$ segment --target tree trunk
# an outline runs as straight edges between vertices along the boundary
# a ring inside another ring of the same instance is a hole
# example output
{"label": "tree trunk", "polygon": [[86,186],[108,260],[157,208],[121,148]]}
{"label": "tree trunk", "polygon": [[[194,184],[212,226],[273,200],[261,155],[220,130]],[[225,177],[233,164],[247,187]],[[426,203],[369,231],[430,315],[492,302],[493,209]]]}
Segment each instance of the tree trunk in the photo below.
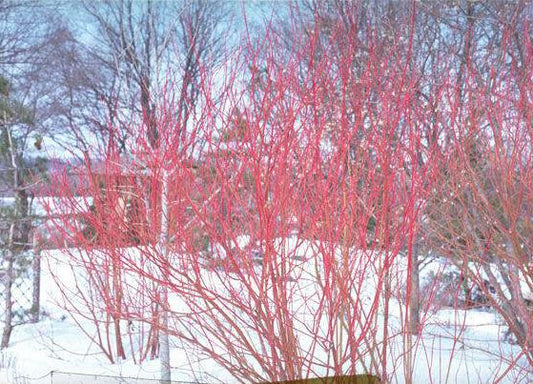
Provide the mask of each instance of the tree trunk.
{"label": "tree trunk", "polygon": [[[168,296],[167,289],[164,285],[161,290],[161,299],[162,303],[161,307],[160,348],[161,376],[160,380],[162,384],[170,383],[171,379],[169,342],[168,329]],[[159,248],[164,259],[163,274],[169,274],[166,270],[166,264],[168,261],[168,246],[169,190],[169,181],[168,172],[165,168],[163,174],[161,200],[161,227]]]}
{"label": "tree trunk", "polygon": [[122,316],[122,288],[121,269],[120,260],[117,260],[118,256],[115,252],[113,255],[114,258],[113,263],[113,290],[115,302],[115,306],[113,316],[112,314],[115,334],[115,344],[117,355],[120,358],[124,360],[126,357],[122,339],[122,335],[120,323],[120,320]]}
{"label": "tree trunk", "polygon": [[[28,242],[30,229],[28,196],[25,187],[20,165],[20,157],[17,152],[11,129],[4,125],[4,131],[7,137],[11,164],[13,175],[13,187],[15,194],[15,213],[10,224],[6,252],[6,268],[4,288],[5,315],[4,326],[0,348],[6,348],[9,344],[10,337],[13,327],[13,308],[12,287],[14,279],[14,257],[22,250],[27,250],[29,246]],[[4,115],[4,121],[8,120]]]}
{"label": "tree trunk", "polygon": [[15,186],[16,190],[16,215],[15,219],[18,224],[16,230],[16,240],[14,243],[17,249],[24,250],[28,250],[30,247],[29,235],[31,231],[31,224],[29,216],[29,208],[28,195],[24,184],[23,177],[20,173],[19,168],[17,163],[15,171],[18,173]]}
{"label": "tree trunk", "polygon": [[40,319],[40,288],[41,266],[41,248],[40,250],[41,245],[38,234],[34,232],[33,239],[33,260],[32,264],[33,280],[32,294],[31,321],[33,323],[37,323]]}
{"label": "tree trunk", "polygon": [[10,225],[8,242],[6,251],[6,258],[7,264],[4,279],[4,312],[5,310],[4,326],[0,348],[3,349],[8,347],[13,326],[12,322],[13,318],[12,286],[14,278],[14,270],[13,266],[14,262],[13,244],[15,229],[15,224],[13,221]]}
{"label": "tree trunk", "polygon": [[415,239],[414,243],[412,246],[412,250],[409,256],[411,259],[411,279],[410,283],[411,287],[409,301],[410,321],[409,326],[411,335],[418,335],[420,331],[420,289],[419,280],[420,282],[419,273],[419,262],[418,258],[419,254],[419,245],[417,240]]}

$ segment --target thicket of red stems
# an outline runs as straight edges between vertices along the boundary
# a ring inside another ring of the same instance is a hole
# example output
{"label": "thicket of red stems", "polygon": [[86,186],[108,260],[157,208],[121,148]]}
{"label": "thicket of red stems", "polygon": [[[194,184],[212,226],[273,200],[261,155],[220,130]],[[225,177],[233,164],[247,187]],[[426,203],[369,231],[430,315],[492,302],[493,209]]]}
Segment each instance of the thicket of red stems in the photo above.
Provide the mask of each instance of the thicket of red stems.
{"label": "thicket of red stems", "polygon": [[[161,277],[163,253],[160,237],[163,208],[161,200],[163,174],[168,174],[172,179],[167,208],[172,236],[169,242],[181,241],[183,235],[176,230],[187,220],[185,200],[181,195],[184,191],[191,194],[191,173],[196,165],[191,156],[198,141],[196,137],[197,132],[206,128],[202,124],[213,124],[209,117],[200,111],[192,128],[185,130],[180,124],[179,108],[188,100],[177,102],[163,89],[162,101],[157,110],[157,129],[161,144],[155,147],[150,139],[154,127],[139,125],[135,149],[128,154],[120,153],[112,136],[104,156],[85,157],[84,163],[73,168],[70,174],[65,173],[57,175],[56,192],[61,198],[46,208],[50,217],[48,224],[58,248],[67,247],[57,266],[51,269],[62,293],[62,303],[87,336],[98,346],[111,362],[130,357],[137,362],[158,356],[160,317],[163,304]],[[73,184],[85,186],[72,191],[69,186]],[[203,111],[210,111],[208,98]]]}
{"label": "thicket of red stems", "polygon": [[[468,277],[481,286],[486,275],[499,297],[491,302],[508,323],[526,355],[530,357],[530,312],[518,286],[523,281],[530,285],[531,225],[531,84],[523,69],[501,76],[493,69],[488,82],[473,64],[458,71],[453,56],[434,63],[435,73],[419,73],[413,63],[414,19],[406,19],[397,35],[384,39],[370,25],[361,35],[341,24],[330,27],[327,39],[316,29],[297,36],[296,43],[287,50],[273,31],[234,54],[226,66],[210,74],[202,72],[195,112],[186,125],[177,112],[186,100],[174,100],[172,83],[167,84],[154,118],[159,135],[157,146],[148,143],[147,127],[139,126],[136,147],[127,154],[118,153],[111,137],[105,156],[89,158],[79,171],[89,182],[84,199],[92,209],[77,216],[55,215],[55,223],[62,235],[78,248],[65,250],[74,266],[75,284],[61,284],[68,305],[79,319],[86,317],[98,327],[97,342],[112,361],[125,355],[123,336],[132,337],[132,354],[140,361],[156,352],[157,332],[164,331],[218,363],[240,381],[279,380],[364,372],[376,374],[386,381],[399,372],[398,361],[405,361],[403,373],[410,381],[413,363],[409,299],[418,288],[409,282],[416,271],[410,254],[421,231],[434,240],[434,248],[468,270]],[[70,195],[66,183],[62,183],[67,213],[75,210],[80,198]],[[390,350],[390,341],[404,336],[404,357]],[[398,260],[407,254],[407,275],[398,272]],[[163,310],[170,314],[167,325],[159,319]],[[123,320],[128,320],[138,328],[125,330]],[[423,96],[419,88],[421,83],[431,91]]]}
{"label": "thicket of red stems", "polygon": [[[481,64],[470,63],[464,84],[457,84],[455,90],[462,86],[461,94],[450,89],[450,107],[454,113],[445,120],[449,127],[446,139],[450,144],[449,157],[439,176],[440,188],[431,196],[429,214],[429,229],[435,248],[457,264],[466,278],[473,281],[487,299],[490,306],[498,312],[509,328],[508,336],[522,347],[522,353],[518,358],[524,357],[533,365],[532,283],[533,227],[533,138],[532,71],[533,47],[527,38],[523,53],[526,66],[511,65],[509,71],[498,70],[497,63],[489,62]],[[504,45],[501,49],[501,61],[513,60],[511,55],[505,52]],[[506,35],[503,44],[508,44],[512,36]],[[483,65],[490,70],[488,74],[484,69]]]}

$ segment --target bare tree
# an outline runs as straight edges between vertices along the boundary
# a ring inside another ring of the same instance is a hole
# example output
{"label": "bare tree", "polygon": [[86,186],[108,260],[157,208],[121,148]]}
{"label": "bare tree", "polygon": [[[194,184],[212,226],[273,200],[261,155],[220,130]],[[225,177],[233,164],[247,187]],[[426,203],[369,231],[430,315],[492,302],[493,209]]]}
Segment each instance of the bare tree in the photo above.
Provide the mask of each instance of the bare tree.
{"label": "bare tree", "polygon": [[93,142],[99,142],[104,150],[111,131],[121,153],[128,152],[128,137],[132,135],[131,126],[141,122],[153,147],[157,147],[160,133],[154,125],[155,113],[155,100],[162,91],[162,85],[169,76],[181,84],[176,96],[180,98],[182,119],[186,121],[194,106],[198,91],[196,86],[200,63],[222,57],[222,43],[227,34],[219,33],[229,14],[227,5],[217,1],[188,1],[184,2],[162,1],[138,2],[130,0],[122,2],[106,1],[95,3],[84,0],[71,6],[84,15],[83,20],[89,20],[90,30],[85,30],[79,25],[65,25],[65,29],[57,37],[62,54],[53,59],[58,63],[55,75],[63,86],[64,101],[63,110],[64,122],[71,129],[70,142],[77,141],[84,147]]}
{"label": "bare tree", "polygon": [[4,282],[4,327],[1,348],[7,347],[14,324],[12,287],[16,276],[16,269],[20,268],[22,256],[31,246],[29,236],[32,226],[30,207],[32,196],[31,189],[34,185],[36,174],[44,171],[46,159],[38,154],[28,155],[32,150],[36,151],[41,148],[44,125],[44,116],[40,114],[41,100],[46,96],[38,83],[31,81],[32,75],[40,64],[43,52],[49,41],[50,36],[54,28],[49,17],[52,13],[50,8],[33,1],[10,1],[0,4],[1,19],[0,24],[0,65],[3,74],[1,78],[0,155],[0,194],[14,196],[14,204],[2,213],[2,225],[5,229],[4,241],[5,257],[2,261],[5,265]]}

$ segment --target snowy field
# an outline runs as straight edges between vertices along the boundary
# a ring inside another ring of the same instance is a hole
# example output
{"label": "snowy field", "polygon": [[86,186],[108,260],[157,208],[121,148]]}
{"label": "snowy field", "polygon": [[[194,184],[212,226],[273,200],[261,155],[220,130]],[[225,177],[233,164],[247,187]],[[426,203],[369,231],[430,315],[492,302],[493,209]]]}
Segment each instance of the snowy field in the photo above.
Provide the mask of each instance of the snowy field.
{"label": "snowy field", "polygon": [[[0,352],[0,383],[112,383],[121,381],[107,376],[158,380],[159,374],[159,360],[149,360],[138,366],[130,359],[111,364],[87,335],[83,334],[73,320],[61,305],[61,295],[52,275],[59,276],[65,285],[73,284],[70,267],[59,260],[65,260],[60,251],[43,252],[42,303],[43,316],[41,322],[16,327],[12,336],[11,347]],[[414,368],[413,383],[525,383],[532,382],[533,375],[528,372],[527,363],[520,358],[520,349],[504,341],[505,327],[497,315],[485,308],[468,310],[458,310],[448,307],[428,310],[422,313],[424,326],[422,335],[412,339]],[[203,383],[230,383],[236,381],[212,360],[199,356],[197,351],[186,348],[176,340],[171,340],[172,345],[171,354],[172,379],[176,381]],[[392,382],[404,383],[404,354],[406,338],[401,331],[401,313],[397,300],[393,299],[391,303],[390,341],[389,362]],[[393,289],[400,290],[405,277],[405,258],[398,257],[394,266],[394,275]],[[427,281],[429,276],[443,270],[443,264],[436,261],[425,267],[422,281]],[[376,285],[372,278],[366,277],[364,294],[371,296]],[[299,281],[305,281],[305,275],[315,268],[303,263]],[[178,298],[171,298],[171,302],[176,307],[185,305]],[[85,374],[89,376],[70,376],[66,373]],[[304,322],[306,314],[301,313],[301,318]],[[133,382],[130,378],[121,382]],[[312,295],[308,286],[305,291]],[[90,329],[91,324],[87,322],[86,327]]]}

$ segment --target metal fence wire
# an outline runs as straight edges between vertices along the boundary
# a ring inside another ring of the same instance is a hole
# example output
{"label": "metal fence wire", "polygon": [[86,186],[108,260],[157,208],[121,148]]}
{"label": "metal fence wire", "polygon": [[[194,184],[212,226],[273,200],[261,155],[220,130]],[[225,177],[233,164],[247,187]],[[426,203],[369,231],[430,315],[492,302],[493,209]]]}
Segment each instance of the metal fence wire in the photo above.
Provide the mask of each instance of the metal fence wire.
{"label": "metal fence wire", "polygon": [[[125,384],[158,384],[162,381],[158,379],[151,379],[130,377],[118,376],[104,375],[88,374],[72,373],[56,371],[51,371],[49,384]],[[165,384],[205,384],[207,383],[179,381],[165,381]]]}
{"label": "metal fence wire", "polygon": [[[33,252],[26,252],[15,255],[13,268],[13,278],[11,289],[11,296],[13,319],[13,325],[22,324],[29,322],[32,316],[33,296],[33,284],[34,278],[31,263],[33,259]],[[0,321],[4,321],[6,313],[6,300],[7,288],[6,284],[7,280],[6,271],[4,267],[5,261],[4,254],[4,250],[0,250]]]}
{"label": "metal fence wire", "polygon": [[[136,384],[159,384],[163,383],[168,384],[208,384],[208,383],[197,381],[162,381],[159,379],[154,379],[122,376],[106,375],[83,373],[75,373],[59,371],[50,371],[50,372],[39,377],[29,377],[24,375],[16,374],[9,378],[8,383],[21,384],[104,384],[123,384],[127,383]],[[0,377],[0,382],[3,382]]]}

